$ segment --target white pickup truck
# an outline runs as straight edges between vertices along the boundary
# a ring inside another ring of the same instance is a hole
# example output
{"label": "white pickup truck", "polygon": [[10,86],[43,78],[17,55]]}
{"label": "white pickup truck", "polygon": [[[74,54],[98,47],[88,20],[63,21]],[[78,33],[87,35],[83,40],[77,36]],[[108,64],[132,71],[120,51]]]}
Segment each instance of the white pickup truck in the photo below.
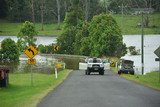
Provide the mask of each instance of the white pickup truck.
{"label": "white pickup truck", "polygon": [[102,60],[103,59],[97,58],[89,58],[87,61],[87,69],[85,70],[85,74],[88,75],[90,75],[91,72],[97,72],[101,75],[104,75],[104,70],[105,72],[104,68],[104,64]]}

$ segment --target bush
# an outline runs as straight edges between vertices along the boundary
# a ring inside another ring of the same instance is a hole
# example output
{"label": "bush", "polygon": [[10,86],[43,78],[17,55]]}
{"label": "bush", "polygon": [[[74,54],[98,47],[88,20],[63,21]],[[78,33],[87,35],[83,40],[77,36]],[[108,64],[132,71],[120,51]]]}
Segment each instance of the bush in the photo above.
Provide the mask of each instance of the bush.
{"label": "bush", "polygon": [[0,57],[1,61],[8,62],[10,62],[17,61],[15,62],[19,61],[19,55],[20,57],[19,50],[16,44],[12,39],[8,38],[6,39],[5,39],[2,41],[0,53]]}

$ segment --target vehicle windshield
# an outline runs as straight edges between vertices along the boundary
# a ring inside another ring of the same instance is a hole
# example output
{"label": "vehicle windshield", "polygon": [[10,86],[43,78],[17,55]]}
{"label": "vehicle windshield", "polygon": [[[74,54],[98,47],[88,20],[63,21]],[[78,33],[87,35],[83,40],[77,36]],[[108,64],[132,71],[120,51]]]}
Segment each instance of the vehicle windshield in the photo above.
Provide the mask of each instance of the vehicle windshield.
{"label": "vehicle windshield", "polygon": [[103,62],[99,59],[89,59],[89,63],[100,63]]}

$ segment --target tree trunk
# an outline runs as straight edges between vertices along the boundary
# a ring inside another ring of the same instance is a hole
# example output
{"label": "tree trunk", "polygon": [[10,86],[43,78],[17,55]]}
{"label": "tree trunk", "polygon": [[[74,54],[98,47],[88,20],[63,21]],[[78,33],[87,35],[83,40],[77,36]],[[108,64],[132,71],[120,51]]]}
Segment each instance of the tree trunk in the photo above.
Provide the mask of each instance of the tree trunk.
{"label": "tree trunk", "polygon": [[57,20],[58,24],[58,29],[60,26],[60,4],[59,0],[56,0],[57,4],[57,9],[58,17],[57,15],[58,22]]}
{"label": "tree trunk", "polygon": [[42,0],[41,11],[41,28],[42,32],[44,29],[43,25],[44,19],[44,0]]}
{"label": "tree trunk", "polygon": [[31,0],[31,4],[32,14],[32,21],[35,25],[35,19],[34,6],[34,0]]}
{"label": "tree trunk", "polygon": [[88,21],[89,15],[89,4],[90,0],[85,0],[85,21]]}

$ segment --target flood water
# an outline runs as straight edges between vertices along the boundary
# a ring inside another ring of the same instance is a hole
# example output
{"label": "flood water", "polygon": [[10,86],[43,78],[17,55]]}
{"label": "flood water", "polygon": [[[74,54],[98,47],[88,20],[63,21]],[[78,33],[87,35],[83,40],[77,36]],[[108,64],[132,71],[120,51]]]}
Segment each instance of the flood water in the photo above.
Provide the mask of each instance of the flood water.
{"label": "flood water", "polygon": [[[153,71],[158,71],[159,69],[159,63],[155,61],[155,57],[156,59],[157,57],[154,53],[154,52],[160,45],[160,35],[144,35],[144,73],[145,73]],[[141,50],[141,35],[124,35],[123,37],[123,41],[127,46],[127,47],[131,46],[135,46],[136,48]],[[136,55],[132,56],[128,54],[127,54],[121,58],[133,60],[136,71],[137,74],[141,74],[141,55]],[[36,58],[41,66],[42,70],[45,66],[47,66],[51,65],[51,61],[55,59],[51,56],[50,57],[44,56],[36,56]],[[37,37],[36,36],[37,40],[36,44],[39,45],[39,44],[48,45],[54,43],[56,43],[56,37]],[[0,42],[6,38],[8,38],[8,37],[16,41],[17,41],[17,37],[15,36],[0,36]],[[69,59],[64,59],[67,63],[71,63],[71,64],[68,64],[68,67],[71,68],[72,64]],[[25,59],[26,60],[25,58],[21,58],[21,61]],[[75,69],[77,65],[76,63],[76,66],[73,68]],[[26,62],[25,60],[24,64]],[[23,63],[22,65],[24,65]],[[74,63],[73,65],[75,65]]]}
{"label": "flood water", "polygon": [[[42,44],[45,45],[49,45],[53,43],[56,43],[57,40],[55,39],[58,37],[46,37],[48,36],[43,37],[37,36],[38,37],[34,37],[37,39],[36,44],[38,45]],[[6,38],[10,38],[16,42],[18,41],[16,40],[18,40],[16,36],[0,36],[0,43]]]}
{"label": "flood water", "polygon": [[[155,59],[156,58],[158,57],[154,54],[154,52],[160,45],[160,35],[145,35],[144,38],[144,73],[150,72],[153,71],[158,71],[159,69],[159,62],[156,62]],[[130,46],[135,46],[137,50],[138,49],[142,50],[141,49],[141,35],[125,35],[127,36],[123,36],[123,42],[126,43],[127,47]],[[132,55],[132,56],[127,54],[121,58],[128,59],[129,59],[134,61],[135,69],[136,67],[136,72],[137,74],[141,74],[141,55]],[[139,52],[141,53],[141,51]]]}

